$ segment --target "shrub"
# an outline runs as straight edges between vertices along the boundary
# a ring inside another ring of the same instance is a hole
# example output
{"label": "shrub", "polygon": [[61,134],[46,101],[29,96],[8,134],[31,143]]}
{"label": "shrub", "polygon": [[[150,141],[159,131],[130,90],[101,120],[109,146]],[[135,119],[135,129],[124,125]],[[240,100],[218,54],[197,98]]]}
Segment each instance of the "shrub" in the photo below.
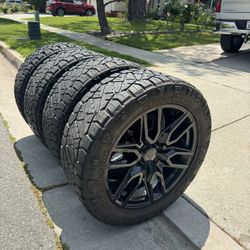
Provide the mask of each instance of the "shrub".
{"label": "shrub", "polygon": [[180,7],[180,11],[179,16],[180,28],[182,32],[184,29],[185,22],[186,23],[190,23],[192,19],[193,15],[192,16],[193,12],[193,4],[191,3],[188,3],[184,4],[183,6],[183,3]]}
{"label": "shrub", "polygon": [[11,13],[23,12],[26,13],[29,11],[29,7],[25,5],[9,4],[4,3],[0,3],[0,12],[3,12],[4,14]]}
{"label": "shrub", "polygon": [[8,9],[10,13],[14,13],[19,12],[20,8],[17,4],[10,4],[8,7]]}
{"label": "shrub", "polygon": [[6,14],[8,13],[8,8],[7,4],[3,3],[4,4],[0,4],[0,12],[4,12],[2,13]]}
{"label": "shrub", "polygon": [[179,0],[169,0],[164,4],[163,8],[163,12],[164,18],[168,21],[176,23],[179,23],[180,27],[180,30],[183,31],[186,23],[193,23],[197,25],[197,30],[201,29],[205,27],[210,27],[214,25],[215,16],[214,15],[208,8],[208,7],[203,4],[192,3],[190,2],[186,2]]}
{"label": "shrub", "polygon": [[215,16],[213,12],[212,12],[203,5],[196,5],[196,7],[194,11],[194,14],[192,19],[192,23],[196,24],[197,26],[197,30],[209,27],[213,27],[215,24]]}
{"label": "shrub", "polygon": [[156,7],[154,8],[150,9],[152,8],[150,8],[147,13],[146,17],[149,18],[150,18],[154,20],[158,20],[160,17],[159,13],[159,9]]}
{"label": "shrub", "polygon": [[28,13],[29,9],[29,7],[25,5],[21,5],[23,6],[20,6],[19,11],[21,12]]}
{"label": "shrub", "polygon": [[164,4],[163,9],[163,14],[165,18],[167,18],[172,21],[173,19],[173,21],[178,19],[179,15],[180,15],[181,3],[179,0],[169,0]]}

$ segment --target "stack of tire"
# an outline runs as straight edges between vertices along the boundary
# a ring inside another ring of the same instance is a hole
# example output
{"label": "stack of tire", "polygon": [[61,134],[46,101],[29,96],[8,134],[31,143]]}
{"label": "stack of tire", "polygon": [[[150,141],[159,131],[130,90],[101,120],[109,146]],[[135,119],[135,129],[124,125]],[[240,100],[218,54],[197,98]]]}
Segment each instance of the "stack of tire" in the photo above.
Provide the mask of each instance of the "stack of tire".
{"label": "stack of tire", "polygon": [[177,199],[184,191],[196,175],[204,159],[209,144],[211,129],[211,120],[208,106],[202,94],[193,86],[183,81],[170,76],[142,68],[135,64],[121,59],[108,57],[90,51],[76,45],[64,43],[58,43],[42,47],[27,58],[21,66],[16,77],[15,86],[15,96],[17,105],[24,119],[44,145],[48,147],[55,156],[60,157],[63,168],[70,183],[90,213],[100,221],[114,225],[129,225],[139,223],[160,213]]}

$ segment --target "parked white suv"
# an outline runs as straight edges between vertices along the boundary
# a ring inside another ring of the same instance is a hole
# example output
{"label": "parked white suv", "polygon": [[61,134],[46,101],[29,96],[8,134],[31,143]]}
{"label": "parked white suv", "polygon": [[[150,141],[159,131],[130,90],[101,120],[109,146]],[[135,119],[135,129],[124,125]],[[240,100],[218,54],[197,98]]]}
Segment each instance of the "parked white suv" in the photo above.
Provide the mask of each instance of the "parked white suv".
{"label": "parked white suv", "polygon": [[216,32],[222,35],[220,40],[222,49],[226,52],[234,53],[239,51],[243,43],[248,41],[250,37],[250,0],[218,0],[216,7]]}

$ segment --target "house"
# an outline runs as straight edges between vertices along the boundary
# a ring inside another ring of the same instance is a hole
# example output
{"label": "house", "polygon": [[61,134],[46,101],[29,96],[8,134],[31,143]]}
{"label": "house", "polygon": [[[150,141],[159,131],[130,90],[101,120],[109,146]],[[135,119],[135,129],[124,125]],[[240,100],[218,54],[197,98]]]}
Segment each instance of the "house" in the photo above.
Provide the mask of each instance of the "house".
{"label": "house", "polygon": [[[114,12],[112,13],[123,12],[127,12],[127,4],[124,2],[114,2],[112,3],[107,5],[105,9],[106,13],[110,13]],[[90,0],[86,1],[90,4],[92,4],[97,10],[96,5],[96,0]],[[104,4],[110,1],[111,0],[104,0]]]}

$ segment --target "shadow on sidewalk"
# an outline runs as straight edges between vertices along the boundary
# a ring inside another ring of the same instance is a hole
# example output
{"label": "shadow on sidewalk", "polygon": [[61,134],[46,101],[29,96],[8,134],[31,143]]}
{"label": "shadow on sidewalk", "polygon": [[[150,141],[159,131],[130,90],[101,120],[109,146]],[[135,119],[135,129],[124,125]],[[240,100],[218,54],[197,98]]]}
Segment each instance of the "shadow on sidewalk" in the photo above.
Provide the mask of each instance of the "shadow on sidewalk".
{"label": "shadow on sidewalk", "polygon": [[[185,195],[181,197],[162,214],[144,223],[135,226],[123,227],[115,227],[103,224],[98,221],[91,216],[77,197],[72,189],[67,183],[65,176],[58,159],[54,157],[46,147],[34,136],[28,136],[16,142],[15,147],[17,153],[21,159],[27,164],[27,168],[34,184],[39,188],[44,190],[43,195],[44,202],[51,218],[56,225],[57,233],[60,232],[62,243],[70,249],[169,249],[173,250],[180,249],[194,249],[201,248],[205,243],[209,234],[210,228],[210,223],[205,211],[199,207],[202,213],[198,212],[191,203],[195,203]],[[177,228],[177,224],[184,231],[189,235],[183,235]]]}
{"label": "shadow on sidewalk", "polygon": [[[202,57],[206,56],[208,52],[204,53],[204,50],[198,51],[194,51],[188,56],[192,58],[186,61],[185,59],[181,60],[182,56],[185,52],[185,50],[176,55],[176,60],[174,64],[176,72],[180,72],[186,76],[197,77],[201,77],[206,78],[206,74],[210,74],[212,73],[214,77],[227,77],[232,75],[232,71],[234,74],[240,73],[250,73],[250,50],[248,45],[247,49],[244,49],[235,54],[222,52],[216,57],[212,60],[207,62],[197,62],[199,58],[201,61]],[[163,58],[161,63],[165,64],[166,70],[167,71],[163,72],[168,74],[168,69],[167,65],[170,64],[171,66],[171,60],[166,59],[172,55],[165,54],[165,59]],[[157,67],[153,66],[151,67],[157,70]],[[220,57],[221,54],[225,57]],[[219,65],[220,67],[216,69]],[[196,61],[195,58],[198,58]],[[164,65],[160,66],[164,67]]]}
{"label": "shadow on sidewalk", "polygon": [[241,53],[239,53],[234,56],[225,58],[221,60],[218,60],[212,62],[215,64],[221,66],[230,70],[235,70],[247,73],[250,73],[250,49],[249,49]]}

